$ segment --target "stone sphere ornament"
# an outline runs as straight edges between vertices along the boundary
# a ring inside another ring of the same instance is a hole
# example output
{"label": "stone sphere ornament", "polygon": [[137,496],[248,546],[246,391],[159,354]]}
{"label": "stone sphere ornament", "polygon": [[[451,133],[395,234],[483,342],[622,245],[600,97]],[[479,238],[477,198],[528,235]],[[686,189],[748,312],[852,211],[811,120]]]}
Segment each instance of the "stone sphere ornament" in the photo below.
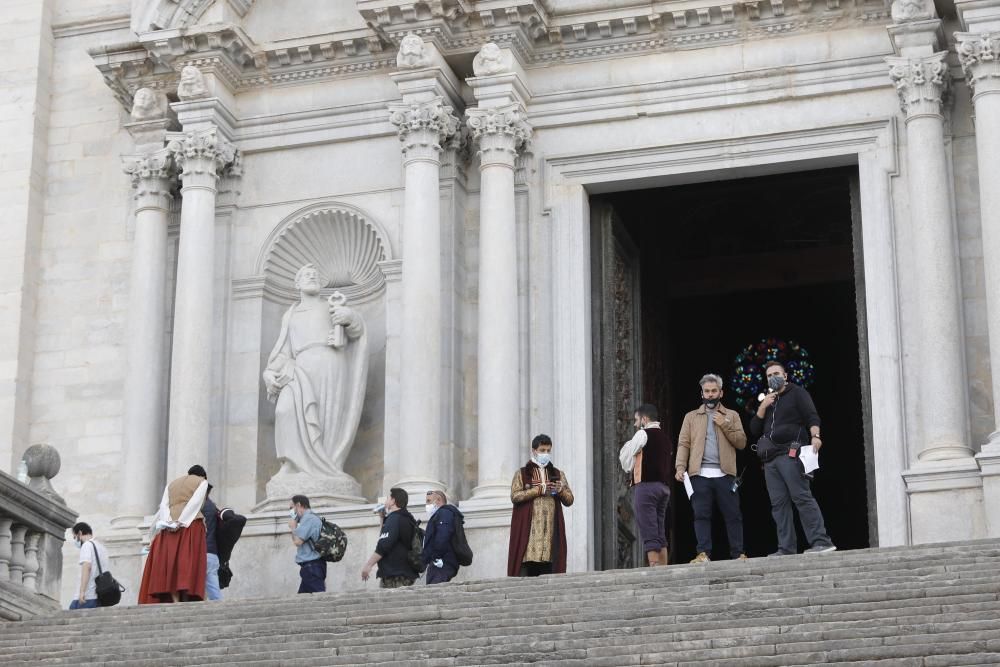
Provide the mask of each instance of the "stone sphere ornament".
{"label": "stone sphere ornament", "polygon": [[58,502],[63,504],[63,498],[57,494],[51,484],[51,480],[59,473],[61,466],[61,458],[57,450],[49,444],[40,443],[30,446],[24,453],[21,459],[25,462],[29,479],[27,487]]}

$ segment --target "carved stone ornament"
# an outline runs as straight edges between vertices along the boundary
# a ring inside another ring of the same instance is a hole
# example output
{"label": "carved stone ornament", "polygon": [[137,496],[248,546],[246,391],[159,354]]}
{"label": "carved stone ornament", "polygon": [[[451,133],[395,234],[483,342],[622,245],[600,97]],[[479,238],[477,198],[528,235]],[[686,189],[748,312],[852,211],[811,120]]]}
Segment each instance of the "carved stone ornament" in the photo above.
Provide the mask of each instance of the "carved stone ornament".
{"label": "carved stone ornament", "polygon": [[402,39],[396,59],[397,67],[401,69],[416,69],[428,67],[431,63],[428,51],[423,40],[419,37],[411,33],[407,35]]}
{"label": "carved stone ornament", "polygon": [[61,466],[61,459],[57,450],[49,444],[34,444],[25,451],[22,458],[26,465],[29,481],[27,487],[59,503],[64,503],[64,499],[56,492],[51,483],[51,479],[59,473]]}
{"label": "carved stone ornament", "polygon": [[443,99],[439,96],[429,101],[421,103],[390,105],[390,122],[397,127],[400,140],[403,144],[404,154],[411,150],[417,145],[424,145],[435,151],[441,151],[441,145],[458,132],[460,122],[454,114],[452,107],[443,103]]}
{"label": "carved stone ornament", "polygon": [[173,176],[174,168],[173,156],[167,149],[146,155],[123,156],[123,171],[130,176],[133,187],[139,187],[140,182],[144,180],[169,179]]}
{"label": "carved stone ornament", "polygon": [[918,58],[888,57],[886,61],[890,67],[890,77],[896,88],[902,109],[909,118],[924,115],[941,115],[943,106],[947,102],[950,89],[950,77],[945,59],[947,52],[941,52],[929,56]]}
{"label": "carved stone ornament", "polygon": [[957,53],[964,73],[968,82],[974,93],[983,91],[988,84],[990,90],[1000,90],[1000,61],[998,57],[1000,53],[1000,34],[991,34],[955,33],[957,44]]}
{"label": "carved stone ornament", "polygon": [[177,91],[178,98],[182,101],[186,101],[208,97],[209,94],[203,74],[196,66],[188,65],[182,69]]}
{"label": "carved stone ornament", "polygon": [[473,69],[475,76],[479,77],[490,76],[511,72],[513,68],[513,56],[510,51],[501,49],[496,43],[488,42],[480,50],[474,58],[473,63]]}
{"label": "carved stone ornament", "polygon": [[526,120],[526,114],[521,104],[513,104],[501,107],[483,109],[477,108],[468,110],[468,124],[476,140],[482,141],[484,137],[493,136],[507,137],[512,139],[511,150],[515,152],[521,150],[529,140],[533,130]]}
{"label": "carved stone ornament", "polygon": [[170,141],[167,148],[175,161],[183,170],[183,177],[192,174],[210,173],[217,176],[225,169],[237,162],[237,150],[230,142],[219,136],[214,129],[186,133],[183,138],[177,138]]}
{"label": "carved stone ornament", "polygon": [[133,104],[130,115],[132,120],[138,122],[164,119],[167,114],[167,101],[165,95],[161,92],[155,91],[149,88],[140,88],[135,94],[133,100]]}
{"label": "carved stone ornament", "polygon": [[931,19],[935,17],[933,2],[932,0],[893,0],[891,7],[891,17],[894,23],[904,23]]}

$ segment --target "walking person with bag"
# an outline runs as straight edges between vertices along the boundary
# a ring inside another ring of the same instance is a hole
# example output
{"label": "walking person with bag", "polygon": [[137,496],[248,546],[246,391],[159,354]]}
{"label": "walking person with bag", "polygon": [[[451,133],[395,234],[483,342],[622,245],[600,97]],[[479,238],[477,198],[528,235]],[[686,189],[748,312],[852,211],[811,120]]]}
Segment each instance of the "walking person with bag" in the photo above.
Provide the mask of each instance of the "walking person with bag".
{"label": "walking person with bag", "polygon": [[827,533],[821,511],[811,491],[810,482],[798,455],[800,447],[811,444],[817,453],[823,444],[820,435],[820,419],[811,397],[806,389],[789,382],[786,370],[780,362],[770,361],[764,366],[770,393],[763,398],[750,424],[751,433],[759,438],[755,448],[764,465],[765,482],[772,505],[772,515],[777,528],[778,550],[770,556],[796,554],[798,550],[792,505],[797,509],[810,546],[806,553],[824,553],[837,550]]}
{"label": "walking person with bag", "polygon": [[326,591],[327,563],[315,547],[315,542],[320,538],[322,527],[322,519],[312,512],[309,498],[304,495],[296,495],[291,499],[289,527],[291,531],[291,540],[297,549],[295,559],[300,568],[300,585],[297,593],[314,593]]}
{"label": "walking person with bag", "polygon": [[98,599],[96,581],[98,577],[110,563],[110,558],[103,544],[94,539],[92,530],[88,523],[80,522],[73,526],[72,533],[75,544],[80,551],[79,561],[80,567],[80,578],[77,597],[70,603],[69,610],[96,608],[101,606]]}
{"label": "walking person with bag", "polygon": [[[448,504],[446,495],[442,490],[427,491],[425,508],[428,516],[427,527],[423,542],[422,557],[423,564],[426,568],[426,585],[448,582],[456,576],[459,568],[462,564],[460,556],[456,552],[454,543],[465,517],[454,505]],[[470,559],[465,565],[472,564]]]}
{"label": "walking person with bag", "polygon": [[370,577],[372,569],[377,565],[376,577],[380,579],[380,588],[396,588],[413,585],[420,573],[414,561],[420,562],[419,548],[415,558],[411,558],[415,536],[420,536],[415,518],[407,510],[408,494],[403,488],[392,488],[385,502],[386,515],[374,552],[362,568],[361,575],[363,581],[367,581]]}

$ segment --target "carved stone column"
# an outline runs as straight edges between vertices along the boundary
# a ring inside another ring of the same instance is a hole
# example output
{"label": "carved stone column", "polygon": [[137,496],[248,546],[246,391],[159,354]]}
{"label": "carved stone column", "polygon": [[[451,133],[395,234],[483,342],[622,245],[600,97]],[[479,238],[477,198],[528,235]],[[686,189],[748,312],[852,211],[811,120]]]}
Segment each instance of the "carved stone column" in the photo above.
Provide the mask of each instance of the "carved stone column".
{"label": "carved stone column", "polygon": [[23,574],[26,560],[25,547],[25,539],[28,528],[24,525],[14,524],[11,530],[11,556],[9,562],[9,581],[20,586],[23,582]]}
{"label": "carved stone column", "polygon": [[23,584],[24,588],[31,592],[38,592],[36,581],[40,566],[38,557],[39,541],[43,534],[35,531],[30,531],[26,534],[25,543],[25,563],[23,573]]}
{"label": "carved stone column", "polygon": [[127,370],[125,379],[124,438],[125,462],[121,493],[119,499],[122,515],[116,519],[134,526],[157,506],[164,475],[162,454],[165,438],[165,307],[167,271],[167,231],[172,196],[173,158],[165,148],[151,154],[124,157],[124,171],[131,176],[136,202],[132,264],[130,278],[128,332],[126,339]]}
{"label": "carved stone column", "polygon": [[400,418],[406,434],[406,446],[399,448],[400,486],[418,495],[431,488],[444,489],[440,472],[441,411],[438,406],[442,371],[442,312],[441,303],[442,281],[440,199],[439,186],[441,145],[459,129],[458,120],[439,95],[430,100],[390,106],[390,120],[398,129],[402,144],[405,185],[403,221],[403,274],[402,287],[403,319],[401,335],[401,393]]}
{"label": "carved stone column", "polygon": [[[442,364],[444,326],[441,200],[441,149],[458,131],[460,124],[452,109],[461,102],[459,81],[436,48],[412,34],[402,38],[397,56],[398,71],[391,76],[402,97],[402,103],[389,106],[390,120],[398,129],[402,148],[405,186],[402,234],[402,267],[399,371],[400,375],[398,424],[387,423],[386,464],[387,482],[396,482],[411,493],[422,497],[426,489],[446,489],[441,461],[442,439],[442,402],[447,400],[444,390]],[[405,443],[397,446],[388,442],[390,429],[405,437]]]}
{"label": "carved stone column", "polygon": [[13,519],[7,518],[0,518],[0,581],[8,581],[10,577],[10,563],[12,556],[12,549],[11,544]]}
{"label": "carved stone column", "polygon": [[480,187],[479,272],[478,379],[478,484],[473,493],[474,500],[509,497],[511,477],[520,464],[522,446],[520,428],[518,279],[514,160],[530,138],[532,129],[526,121],[523,82],[514,71],[511,53],[489,43],[476,57],[474,64],[477,78],[469,80],[479,101],[479,108],[468,110],[468,124],[479,147],[481,183]]}
{"label": "carved stone column", "polygon": [[190,466],[207,460],[210,435],[214,272],[215,242],[215,208],[218,178],[237,158],[236,148],[213,128],[189,132],[170,141],[168,148],[181,171],[182,201],[174,315],[169,415],[168,476],[180,474]]}
{"label": "carved stone column", "polygon": [[954,225],[948,184],[950,178],[944,142],[943,108],[949,94],[950,80],[945,51],[930,55],[887,58],[891,79],[895,85],[906,120],[907,183],[909,196],[910,234],[913,240],[918,317],[917,333],[921,352],[919,367],[924,374],[919,381],[919,410],[923,437],[918,446],[918,461],[923,463],[967,458],[971,456],[967,424],[967,396],[960,295]]}

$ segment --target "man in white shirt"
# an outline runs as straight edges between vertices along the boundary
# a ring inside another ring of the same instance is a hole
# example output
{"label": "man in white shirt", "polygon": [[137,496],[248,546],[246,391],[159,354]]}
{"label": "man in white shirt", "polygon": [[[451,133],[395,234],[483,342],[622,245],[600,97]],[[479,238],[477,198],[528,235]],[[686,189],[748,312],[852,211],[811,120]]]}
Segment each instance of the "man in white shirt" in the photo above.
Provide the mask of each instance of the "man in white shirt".
{"label": "man in white shirt", "polygon": [[106,571],[110,564],[110,560],[105,547],[94,539],[91,527],[87,523],[81,522],[73,526],[72,531],[75,543],[80,552],[79,563],[81,567],[77,597],[71,603],[69,609],[73,610],[80,609],[95,608],[99,606],[96,591],[95,579],[101,572]]}

